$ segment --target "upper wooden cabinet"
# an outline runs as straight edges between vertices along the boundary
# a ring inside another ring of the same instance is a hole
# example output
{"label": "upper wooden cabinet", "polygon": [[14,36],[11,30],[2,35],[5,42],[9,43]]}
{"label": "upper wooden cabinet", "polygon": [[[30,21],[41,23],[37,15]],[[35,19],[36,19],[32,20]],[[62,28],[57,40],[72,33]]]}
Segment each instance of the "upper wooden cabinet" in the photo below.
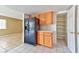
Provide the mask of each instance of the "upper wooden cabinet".
{"label": "upper wooden cabinet", "polygon": [[46,13],[41,13],[36,16],[38,18],[41,25],[48,24],[52,24],[54,19],[53,18],[53,12],[44,12]]}
{"label": "upper wooden cabinet", "polygon": [[45,13],[45,17],[44,15],[45,20],[45,24],[52,24],[53,22],[53,12],[49,12]]}

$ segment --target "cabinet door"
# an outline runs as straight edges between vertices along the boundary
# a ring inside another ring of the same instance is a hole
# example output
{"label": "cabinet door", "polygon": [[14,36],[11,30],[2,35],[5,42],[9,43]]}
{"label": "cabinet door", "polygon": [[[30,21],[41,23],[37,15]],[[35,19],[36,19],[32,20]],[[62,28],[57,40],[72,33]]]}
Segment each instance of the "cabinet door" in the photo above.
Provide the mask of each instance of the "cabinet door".
{"label": "cabinet door", "polygon": [[45,17],[46,15],[45,20],[45,24],[52,24],[53,22],[53,12],[50,12],[46,13]]}
{"label": "cabinet door", "polygon": [[37,40],[37,44],[43,45],[43,32],[38,32],[37,37],[38,37]]}
{"label": "cabinet door", "polygon": [[54,45],[53,44],[52,33],[46,32],[44,32],[44,45],[50,48]]}
{"label": "cabinet door", "polygon": [[39,18],[40,25],[45,24],[52,24],[54,19],[53,18],[53,14],[55,13],[51,12],[44,12],[46,13],[42,13],[38,15],[37,14],[37,18]]}
{"label": "cabinet door", "polygon": [[44,17],[45,15],[44,14],[40,14],[40,24],[45,24],[45,20]]}

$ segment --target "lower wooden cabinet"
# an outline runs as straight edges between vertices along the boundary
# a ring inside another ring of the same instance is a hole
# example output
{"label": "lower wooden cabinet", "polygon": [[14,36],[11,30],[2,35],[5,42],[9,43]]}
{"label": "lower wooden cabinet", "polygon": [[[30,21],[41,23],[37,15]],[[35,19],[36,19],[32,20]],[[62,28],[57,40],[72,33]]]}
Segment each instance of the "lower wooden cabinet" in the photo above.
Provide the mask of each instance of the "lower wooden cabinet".
{"label": "lower wooden cabinet", "polygon": [[44,32],[44,45],[50,48],[53,47],[53,40],[52,36],[53,36],[51,32]]}
{"label": "lower wooden cabinet", "polygon": [[37,42],[38,44],[43,45],[47,47],[52,48],[53,46],[53,37],[52,39],[53,33],[49,32],[45,32],[39,31],[38,33],[38,37]]}
{"label": "lower wooden cabinet", "polygon": [[37,35],[37,44],[39,44],[43,45],[43,32],[38,32]]}

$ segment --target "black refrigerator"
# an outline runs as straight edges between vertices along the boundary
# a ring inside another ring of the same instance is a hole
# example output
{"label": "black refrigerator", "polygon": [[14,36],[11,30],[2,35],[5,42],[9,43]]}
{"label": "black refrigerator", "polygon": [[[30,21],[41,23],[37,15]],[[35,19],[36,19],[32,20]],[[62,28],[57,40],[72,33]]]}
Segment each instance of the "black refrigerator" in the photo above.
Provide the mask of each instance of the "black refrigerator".
{"label": "black refrigerator", "polygon": [[24,21],[24,29],[25,27],[24,32],[24,43],[33,44],[31,45],[36,45],[36,23],[35,18],[25,18]]}

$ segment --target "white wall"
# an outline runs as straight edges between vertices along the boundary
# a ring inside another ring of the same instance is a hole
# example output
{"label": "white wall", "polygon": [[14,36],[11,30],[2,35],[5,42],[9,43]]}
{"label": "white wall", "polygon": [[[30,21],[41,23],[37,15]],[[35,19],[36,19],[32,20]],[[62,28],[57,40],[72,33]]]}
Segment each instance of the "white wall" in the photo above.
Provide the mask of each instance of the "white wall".
{"label": "white wall", "polygon": [[23,14],[19,12],[9,8],[3,5],[0,5],[0,15],[12,17],[19,19],[23,19]]}

